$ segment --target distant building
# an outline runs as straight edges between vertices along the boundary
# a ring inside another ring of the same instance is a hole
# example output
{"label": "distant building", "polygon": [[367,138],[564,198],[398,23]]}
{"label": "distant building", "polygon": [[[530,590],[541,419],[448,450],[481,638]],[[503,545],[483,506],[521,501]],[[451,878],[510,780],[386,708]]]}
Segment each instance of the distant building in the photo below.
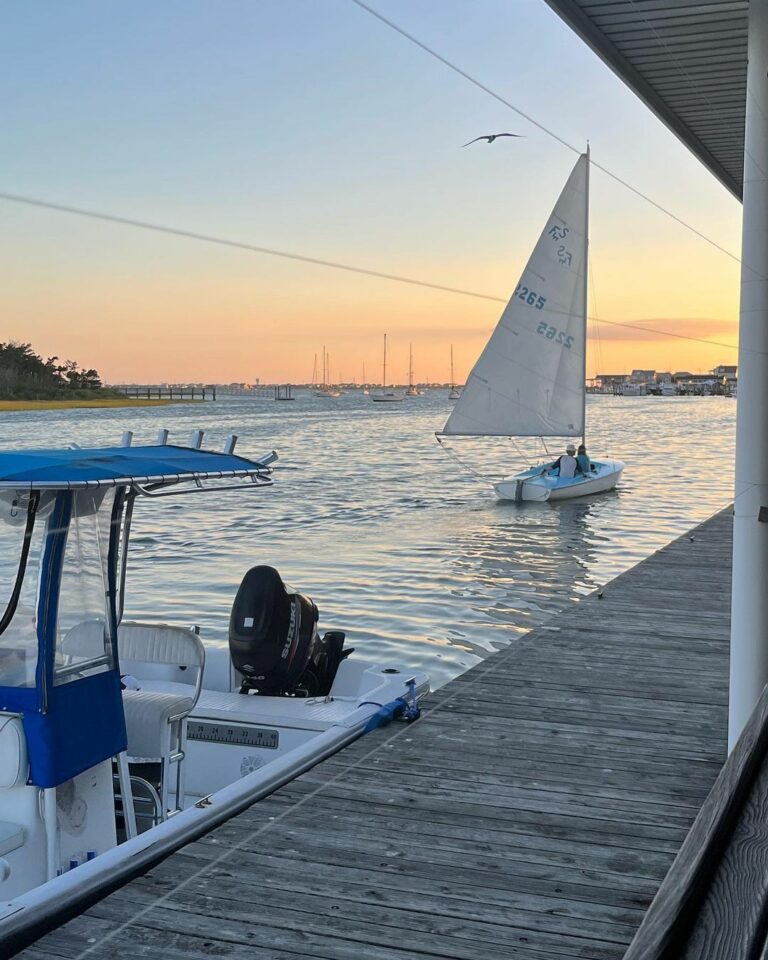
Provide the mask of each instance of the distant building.
{"label": "distant building", "polygon": [[716,375],[714,370],[704,374],[695,374],[685,371],[674,373],[673,378],[679,393],[698,396],[719,395],[728,395],[731,391],[724,379]]}
{"label": "distant building", "polygon": [[595,378],[596,383],[603,389],[612,389],[624,383],[627,379],[627,374],[613,374],[609,375],[603,374],[597,374]]}
{"label": "distant building", "polygon": [[737,375],[738,365],[718,365],[711,372],[716,378],[730,382],[735,382],[737,379]]}
{"label": "distant building", "polygon": [[655,380],[657,384],[672,383],[672,374],[669,372],[657,372],[655,375]]}
{"label": "distant building", "polygon": [[656,370],[651,370],[633,369],[629,378],[630,383],[646,384],[654,381]]}

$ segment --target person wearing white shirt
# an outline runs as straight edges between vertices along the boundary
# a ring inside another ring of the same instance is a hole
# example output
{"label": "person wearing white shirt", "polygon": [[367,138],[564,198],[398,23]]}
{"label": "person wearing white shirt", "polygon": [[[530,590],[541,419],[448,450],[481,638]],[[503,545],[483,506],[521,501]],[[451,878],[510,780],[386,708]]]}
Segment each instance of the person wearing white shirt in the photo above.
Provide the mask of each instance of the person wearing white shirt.
{"label": "person wearing white shirt", "polygon": [[566,448],[566,453],[558,458],[552,465],[550,469],[557,470],[559,477],[566,479],[572,478],[576,475],[578,464],[576,457],[576,447],[572,444],[568,444]]}

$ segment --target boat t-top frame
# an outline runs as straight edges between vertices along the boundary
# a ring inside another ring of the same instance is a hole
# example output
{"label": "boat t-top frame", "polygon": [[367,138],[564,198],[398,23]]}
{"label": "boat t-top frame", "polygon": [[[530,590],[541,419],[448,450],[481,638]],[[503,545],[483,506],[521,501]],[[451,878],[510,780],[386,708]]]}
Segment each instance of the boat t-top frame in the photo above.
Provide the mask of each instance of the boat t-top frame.
{"label": "boat t-top frame", "polygon": [[237,437],[229,436],[221,452],[202,449],[203,431],[194,431],[189,447],[168,443],[169,431],[162,430],[154,444],[132,446],[132,432],[124,433],[121,446],[102,448],[70,448],[0,452],[0,518],[4,524],[23,529],[16,538],[18,563],[15,578],[8,565],[5,572],[13,583],[4,611],[0,611],[0,711],[21,717],[29,755],[29,783],[45,789],[56,787],[99,762],[125,753],[126,735],[122,708],[117,633],[124,605],[128,547],[133,507],[138,496],[156,497],[174,494],[256,490],[272,484],[270,464],[278,458],[274,451],[254,460],[234,454]]}

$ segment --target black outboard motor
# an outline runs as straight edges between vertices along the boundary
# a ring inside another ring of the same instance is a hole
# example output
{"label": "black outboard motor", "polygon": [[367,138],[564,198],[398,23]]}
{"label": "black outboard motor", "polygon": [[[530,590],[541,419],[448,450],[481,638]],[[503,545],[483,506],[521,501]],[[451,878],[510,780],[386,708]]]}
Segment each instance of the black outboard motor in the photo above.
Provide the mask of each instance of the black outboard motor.
{"label": "black outboard motor", "polygon": [[353,651],[343,649],[345,634],[340,631],[330,631],[321,638],[317,630],[318,610],[313,601],[301,594],[288,592],[277,570],[268,566],[257,566],[248,571],[242,581],[233,605],[229,629],[229,647],[233,665],[244,677],[240,692],[265,695],[324,696],[329,693],[340,662]]}

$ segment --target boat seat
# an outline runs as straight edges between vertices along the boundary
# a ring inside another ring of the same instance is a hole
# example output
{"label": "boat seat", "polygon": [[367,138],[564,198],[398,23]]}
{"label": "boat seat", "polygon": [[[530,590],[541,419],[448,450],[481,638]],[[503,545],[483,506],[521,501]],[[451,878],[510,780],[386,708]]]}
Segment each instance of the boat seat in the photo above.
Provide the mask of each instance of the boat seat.
{"label": "boat seat", "polygon": [[192,696],[181,696],[177,694],[139,689],[123,691],[123,703],[128,739],[128,754],[131,761],[151,762],[171,750],[171,728],[175,720],[187,717],[193,708],[195,702]]}
{"label": "boat seat", "polygon": [[25,838],[25,831],[23,826],[16,823],[5,821],[0,821],[0,857],[4,857],[24,844]]}
{"label": "boat seat", "polygon": [[[197,669],[196,684],[173,684],[174,690],[144,689],[122,691],[128,741],[128,757],[130,762],[141,763],[152,762],[160,764],[160,794],[163,817],[184,808],[184,761],[186,752],[187,718],[197,702],[201,691],[206,652],[199,637],[193,630],[168,625],[125,622],[118,629],[118,650],[121,661],[191,667]],[[169,811],[169,779],[171,765],[175,765],[176,786],[174,811]]]}

